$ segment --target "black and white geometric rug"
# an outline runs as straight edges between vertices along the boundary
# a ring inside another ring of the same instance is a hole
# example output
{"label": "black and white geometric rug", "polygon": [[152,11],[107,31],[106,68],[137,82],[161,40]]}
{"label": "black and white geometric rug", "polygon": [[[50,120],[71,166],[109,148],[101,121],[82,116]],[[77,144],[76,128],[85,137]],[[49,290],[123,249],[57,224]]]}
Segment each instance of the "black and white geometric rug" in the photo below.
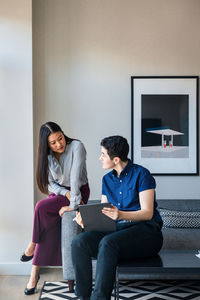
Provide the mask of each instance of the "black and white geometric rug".
{"label": "black and white geometric rug", "polygon": [[[119,295],[119,300],[158,300],[162,299],[167,300],[176,300],[180,299],[189,300],[200,300],[200,281],[145,281],[139,280],[141,281],[124,281],[120,282]],[[64,300],[62,299],[74,300],[79,299],[74,293],[70,293],[68,287],[67,282],[63,281],[58,282],[44,282],[40,295],[39,300]],[[114,296],[110,299],[114,300]]]}

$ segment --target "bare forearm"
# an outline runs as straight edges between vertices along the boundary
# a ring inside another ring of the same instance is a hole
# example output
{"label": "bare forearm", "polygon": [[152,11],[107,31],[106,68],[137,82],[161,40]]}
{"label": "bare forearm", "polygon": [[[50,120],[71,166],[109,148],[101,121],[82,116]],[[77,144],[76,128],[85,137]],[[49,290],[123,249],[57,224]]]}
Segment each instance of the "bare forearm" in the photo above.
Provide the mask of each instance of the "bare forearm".
{"label": "bare forearm", "polygon": [[107,199],[106,195],[102,195],[101,199],[101,203],[108,203],[108,199]]}
{"label": "bare forearm", "polygon": [[121,211],[119,210],[118,218],[123,220],[134,221],[140,221],[151,220],[153,215],[152,211],[143,209],[144,210],[133,211],[127,212],[129,211]]}

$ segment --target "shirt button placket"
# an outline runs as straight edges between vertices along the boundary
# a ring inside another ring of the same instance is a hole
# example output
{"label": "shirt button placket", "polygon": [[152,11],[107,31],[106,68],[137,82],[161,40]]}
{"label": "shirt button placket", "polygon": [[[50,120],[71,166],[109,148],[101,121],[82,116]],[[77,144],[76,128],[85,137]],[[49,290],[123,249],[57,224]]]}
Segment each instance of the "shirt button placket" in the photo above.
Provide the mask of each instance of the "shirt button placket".
{"label": "shirt button placket", "polygon": [[[121,196],[120,198],[122,198],[122,194],[121,190],[119,193]],[[120,203],[119,201],[118,206],[120,209]],[[118,180],[121,182],[119,183],[122,183],[122,179]]]}
{"label": "shirt button placket", "polygon": [[[120,190],[119,195],[120,193],[120,200],[122,197],[122,192]],[[120,206],[120,201],[118,204],[119,208]]]}

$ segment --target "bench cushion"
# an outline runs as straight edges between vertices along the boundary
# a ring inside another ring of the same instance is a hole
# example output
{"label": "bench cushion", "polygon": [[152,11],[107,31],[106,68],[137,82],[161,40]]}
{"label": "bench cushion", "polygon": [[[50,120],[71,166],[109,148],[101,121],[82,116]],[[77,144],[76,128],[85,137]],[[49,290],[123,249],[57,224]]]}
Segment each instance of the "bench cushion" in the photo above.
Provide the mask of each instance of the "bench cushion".
{"label": "bench cushion", "polygon": [[180,211],[163,209],[159,209],[161,217],[162,217],[163,221],[163,227],[168,228],[199,228],[200,226],[200,212],[192,212]]}

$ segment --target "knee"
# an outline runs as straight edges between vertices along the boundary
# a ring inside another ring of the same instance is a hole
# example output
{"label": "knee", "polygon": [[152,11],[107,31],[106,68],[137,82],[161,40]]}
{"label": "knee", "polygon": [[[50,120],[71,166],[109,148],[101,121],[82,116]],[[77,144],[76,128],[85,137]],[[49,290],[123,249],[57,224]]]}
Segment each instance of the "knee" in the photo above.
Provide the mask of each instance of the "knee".
{"label": "knee", "polygon": [[99,245],[99,251],[109,251],[111,250],[112,252],[116,252],[118,248],[118,247],[115,242],[115,240],[113,239],[108,235],[104,237],[101,241]]}
{"label": "knee", "polygon": [[35,208],[35,212],[37,212],[41,211],[42,208],[43,210],[44,204],[44,200],[39,200],[36,205]]}
{"label": "knee", "polygon": [[75,249],[83,247],[87,243],[84,236],[84,233],[81,233],[79,234],[73,239],[71,244],[72,250],[72,252],[74,248]]}

